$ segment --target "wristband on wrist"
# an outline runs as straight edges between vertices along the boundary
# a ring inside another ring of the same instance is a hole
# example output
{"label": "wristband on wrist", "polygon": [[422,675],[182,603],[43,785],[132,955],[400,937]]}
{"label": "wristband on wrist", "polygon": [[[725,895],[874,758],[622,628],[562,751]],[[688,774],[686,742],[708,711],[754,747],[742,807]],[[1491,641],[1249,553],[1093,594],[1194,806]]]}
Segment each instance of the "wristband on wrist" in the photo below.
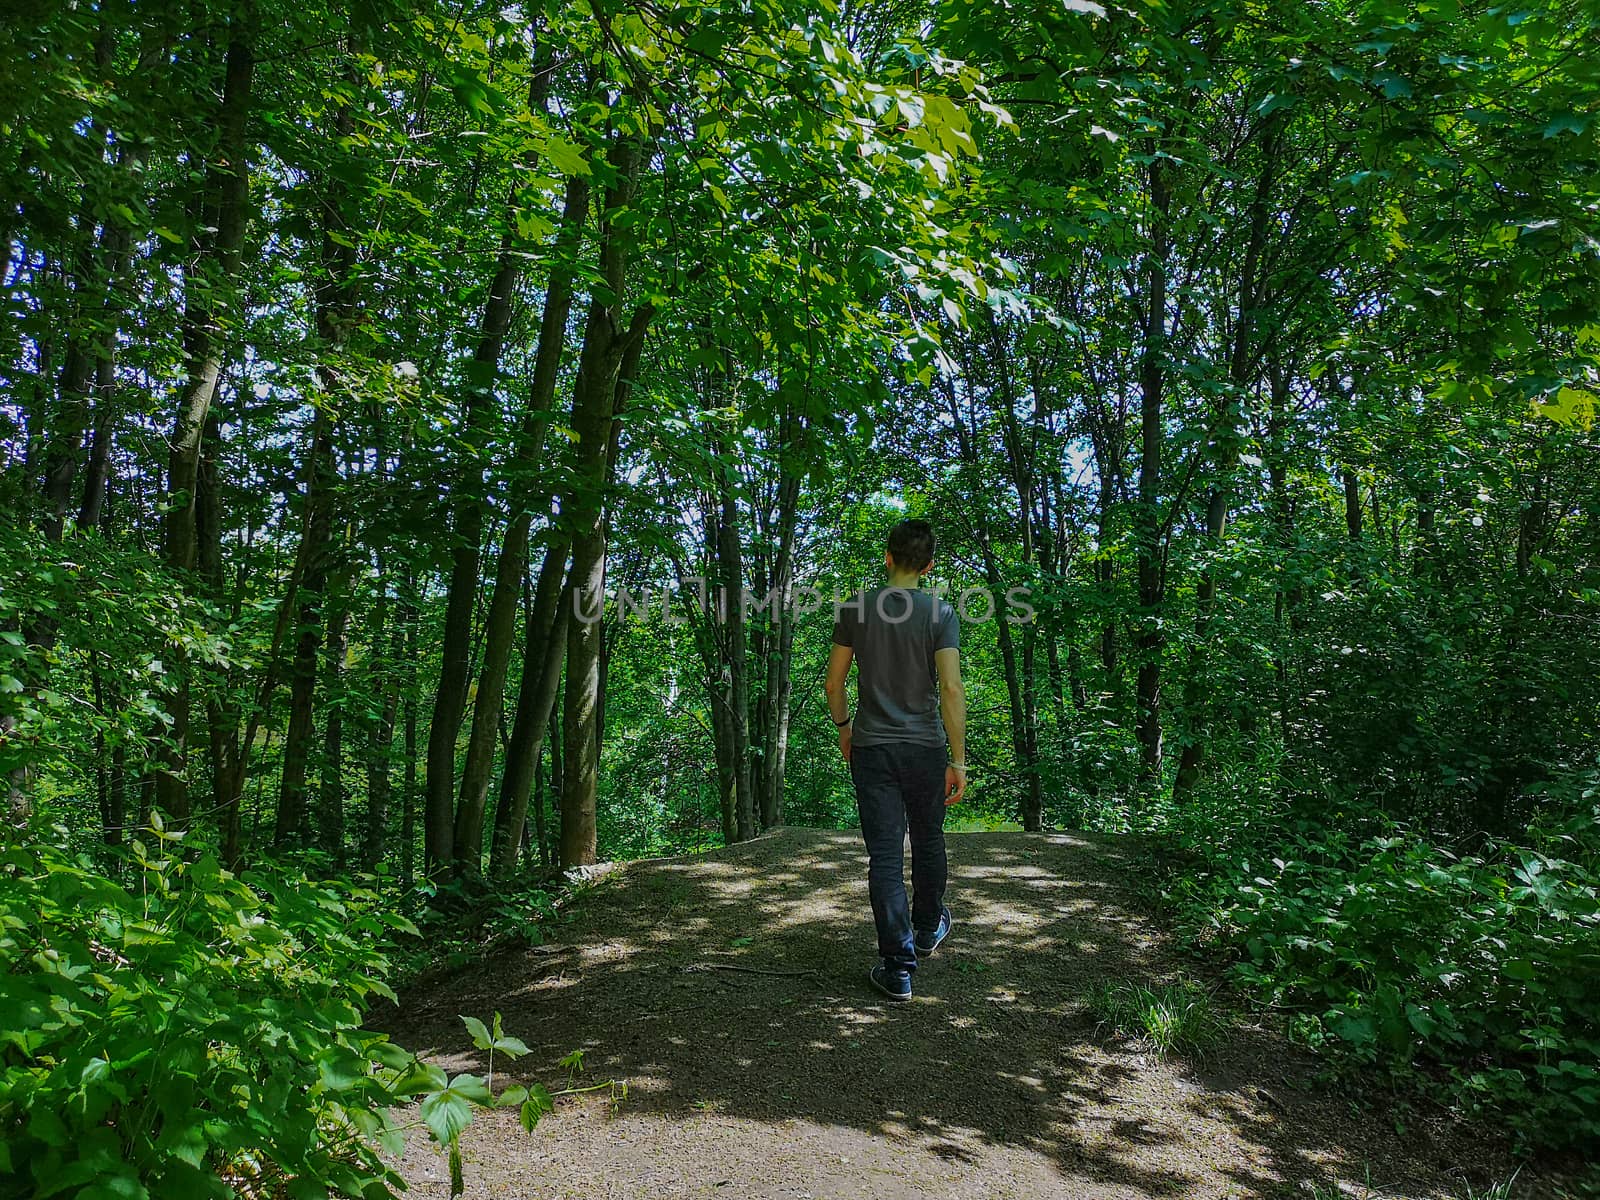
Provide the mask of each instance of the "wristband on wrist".
{"label": "wristband on wrist", "polygon": [[849,714],[843,721],[835,721],[835,727],[842,728],[846,725],[850,724],[853,718]]}
{"label": "wristband on wrist", "polygon": [[963,771],[966,771],[968,768],[967,764],[963,762],[955,762],[951,761],[948,765],[953,768]]}

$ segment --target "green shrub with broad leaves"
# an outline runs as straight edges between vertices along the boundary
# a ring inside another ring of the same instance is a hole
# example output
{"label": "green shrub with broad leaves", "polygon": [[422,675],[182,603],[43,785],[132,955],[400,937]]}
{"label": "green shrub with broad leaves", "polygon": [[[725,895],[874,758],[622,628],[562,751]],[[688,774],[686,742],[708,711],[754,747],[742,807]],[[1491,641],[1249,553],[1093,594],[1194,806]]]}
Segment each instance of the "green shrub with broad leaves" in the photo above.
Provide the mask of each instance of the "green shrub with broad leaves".
{"label": "green shrub with broad leaves", "polygon": [[[361,1023],[370,998],[389,995],[383,946],[410,923],[384,911],[379,894],[350,883],[265,868],[233,876],[208,852],[184,852],[181,835],[156,826],[133,842],[119,879],[47,840],[7,847],[0,856],[0,1196],[127,1200],[246,1196],[390,1196],[403,1186],[381,1153],[399,1150],[405,1129],[395,1112],[414,1115],[449,1152],[453,1181],[460,1187],[459,1135],[477,1108],[515,1103],[529,1128],[551,1105],[550,1093],[516,1088],[494,1095],[487,1081],[467,1074],[452,1079]],[[503,1055],[523,1050],[496,1022],[492,1040]]]}
{"label": "green shrub with broad leaves", "polygon": [[1593,867],[1597,819],[1592,814],[1541,838],[1541,848],[1500,845],[1461,857],[1399,828],[1356,839],[1314,825],[1245,828],[1225,845],[1191,835],[1164,890],[1178,910],[1180,928],[1193,942],[1220,945],[1237,958],[1231,975],[1255,994],[1297,1012],[1295,1027],[1309,1042],[1365,1062],[1398,1068],[1430,1062],[1452,1098],[1468,1110],[1498,1114],[1530,1145],[1569,1147],[1600,1139],[1600,876]]}

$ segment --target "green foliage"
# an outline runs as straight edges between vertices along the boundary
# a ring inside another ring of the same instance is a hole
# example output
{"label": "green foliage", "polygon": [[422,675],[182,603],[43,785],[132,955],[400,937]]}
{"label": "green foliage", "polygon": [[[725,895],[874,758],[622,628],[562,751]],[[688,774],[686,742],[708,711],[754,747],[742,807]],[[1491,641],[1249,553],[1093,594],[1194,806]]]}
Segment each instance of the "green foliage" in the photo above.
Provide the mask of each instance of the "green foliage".
{"label": "green foliage", "polygon": [[437,969],[452,971],[483,961],[490,955],[510,945],[540,945],[545,938],[545,924],[557,917],[557,893],[526,878],[502,884],[479,878],[440,885],[426,880],[405,899],[418,907],[415,918],[419,935],[399,937],[391,954],[399,987]]}
{"label": "green foliage", "polygon": [[1443,1070],[1443,1090],[1465,1109],[1495,1113],[1531,1143],[1571,1147],[1600,1136],[1600,873],[1594,867],[1594,816],[1559,835],[1580,857],[1564,859],[1537,847],[1496,844],[1459,856],[1393,824],[1365,836],[1306,822],[1263,823],[1222,841],[1210,830],[1192,830],[1175,838],[1183,856],[1166,889],[1187,938],[1235,956],[1231,977],[1253,994],[1298,1013],[1294,1028],[1309,1042],[1353,1061],[1399,1070],[1426,1063]]}
{"label": "green foliage", "polygon": [[13,735],[0,738],[0,777],[15,771],[46,772],[53,788],[71,791],[83,785],[73,776],[87,765],[84,750],[98,743],[107,749],[123,749],[135,763],[148,754],[158,730],[169,720],[164,700],[172,685],[173,659],[180,654],[217,664],[225,661],[226,649],[204,604],[186,595],[149,555],[111,546],[91,532],[68,545],[52,544],[36,532],[0,521],[0,718],[16,722]]}
{"label": "green foliage", "polygon": [[1091,987],[1083,999],[1102,1027],[1146,1043],[1158,1053],[1199,1057],[1217,1043],[1226,1028],[1215,1010],[1210,994],[1192,979],[1154,987],[1104,979]]}
{"label": "green foliage", "polygon": [[[225,1197],[240,1194],[390,1196],[403,1185],[379,1153],[399,1151],[403,1130],[392,1110],[420,1097],[423,1119],[435,1138],[450,1145],[476,1109],[495,1102],[486,1085],[470,1075],[451,1078],[360,1023],[372,996],[390,997],[384,948],[392,933],[411,931],[370,889],[270,867],[234,876],[157,823],[116,860],[116,878],[43,838],[0,853],[0,992],[7,1015],[0,1064],[0,1196]],[[495,1024],[500,1052],[516,1049]]]}

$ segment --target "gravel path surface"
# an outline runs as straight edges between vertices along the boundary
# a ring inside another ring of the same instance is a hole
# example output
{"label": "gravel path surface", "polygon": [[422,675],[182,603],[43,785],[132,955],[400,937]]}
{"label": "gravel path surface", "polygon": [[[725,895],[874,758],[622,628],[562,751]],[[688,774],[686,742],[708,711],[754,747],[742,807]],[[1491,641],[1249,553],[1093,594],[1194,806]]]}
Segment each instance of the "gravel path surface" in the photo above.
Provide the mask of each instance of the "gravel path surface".
{"label": "gravel path surface", "polygon": [[[566,1077],[556,1062],[575,1047],[586,1050],[581,1082],[625,1081],[627,1099],[571,1098],[528,1135],[509,1112],[480,1114],[463,1139],[468,1197],[583,1198],[709,1197],[831,1200],[1288,1196],[1465,1196],[1462,1171],[1483,1183],[1485,1146],[1444,1123],[1409,1119],[1403,1138],[1385,1114],[1311,1082],[1316,1065],[1271,1032],[1235,1020],[1224,1044],[1200,1061],[1161,1057],[1096,1025],[1081,996],[1098,979],[1159,983],[1174,978],[1180,964],[1125,885],[1142,869],[1132,843],[1101,835],[992,833],[950,835],[952,937],[917,974],[911,1004],[883,1001],[865,982],[873,945],[863,850],[855,834],[794,829],[706,855],[638,862],[612,872],[579,902],[575,919],[552,926],[550,945],[516,952],[409,994],[390,1030],[452,1072],[484,1069],[457,1016],[504,1014],[504,1027],[534,1049],[505,1079],[557,1086]],[[444,1156],[417,1135],[400,1165],[417,1197],[448,1196]]]}

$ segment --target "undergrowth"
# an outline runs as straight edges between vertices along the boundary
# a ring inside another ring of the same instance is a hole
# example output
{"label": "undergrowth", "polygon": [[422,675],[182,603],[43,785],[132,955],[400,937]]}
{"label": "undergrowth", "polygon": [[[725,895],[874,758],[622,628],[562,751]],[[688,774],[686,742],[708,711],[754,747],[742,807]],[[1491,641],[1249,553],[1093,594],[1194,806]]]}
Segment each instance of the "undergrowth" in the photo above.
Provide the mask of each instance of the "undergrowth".
{"label": "undergrowth", "polygon": [[[1579,817],[1534,833],[1528,845],[1486,844],[1472,854],[1456,854],[1412,830],[1373,815],[1365,833],[1352,834],[1266,807],[1221,833],[1209,814],[1178,822],[1162,837],[1162,890],[1180,936],[1195,950],[1230,960],[1229,978],[1257,1000],[1290,1013],[1294,1035],[1340,1062],[1375,1066],[1468,1114],[1496,1118],[1527,1148],[1578,1149],[1600,1140],[1600,875],[1595,871],[1600,837],[1600,788],[1588,785]],[[1341,827],[1356,825],[1344,812]]]}
{"label": "undergrowth", "polygon": [[[399,1152],[406,1128],[422,1124],[450,1156],[453,1193],[461,1190],[459,1136],[477,1109],[515,1105],[530,1127],[559,1094],[515,1087],[494,1094],[489,1082],[469,1074],[452,1076],[362,1025],[374,997],[392,998],[390,953],[395,939],[421,936],[381,892],[349,881],[316,879],[289,867],[265,865],[237,875],[157,820],[122,854],[104,851],[99,859],[66,848],[62,831],[30,831],[26,841],[0,850],[0,1198],[70,1195],[82,1200],[174,1200],[236,1196],[391,1198],[405,1187],[383,1156]],[[504,1055],[525,1050],[495,1019],[492,1034],[473,1021],[468,1028]]]}

